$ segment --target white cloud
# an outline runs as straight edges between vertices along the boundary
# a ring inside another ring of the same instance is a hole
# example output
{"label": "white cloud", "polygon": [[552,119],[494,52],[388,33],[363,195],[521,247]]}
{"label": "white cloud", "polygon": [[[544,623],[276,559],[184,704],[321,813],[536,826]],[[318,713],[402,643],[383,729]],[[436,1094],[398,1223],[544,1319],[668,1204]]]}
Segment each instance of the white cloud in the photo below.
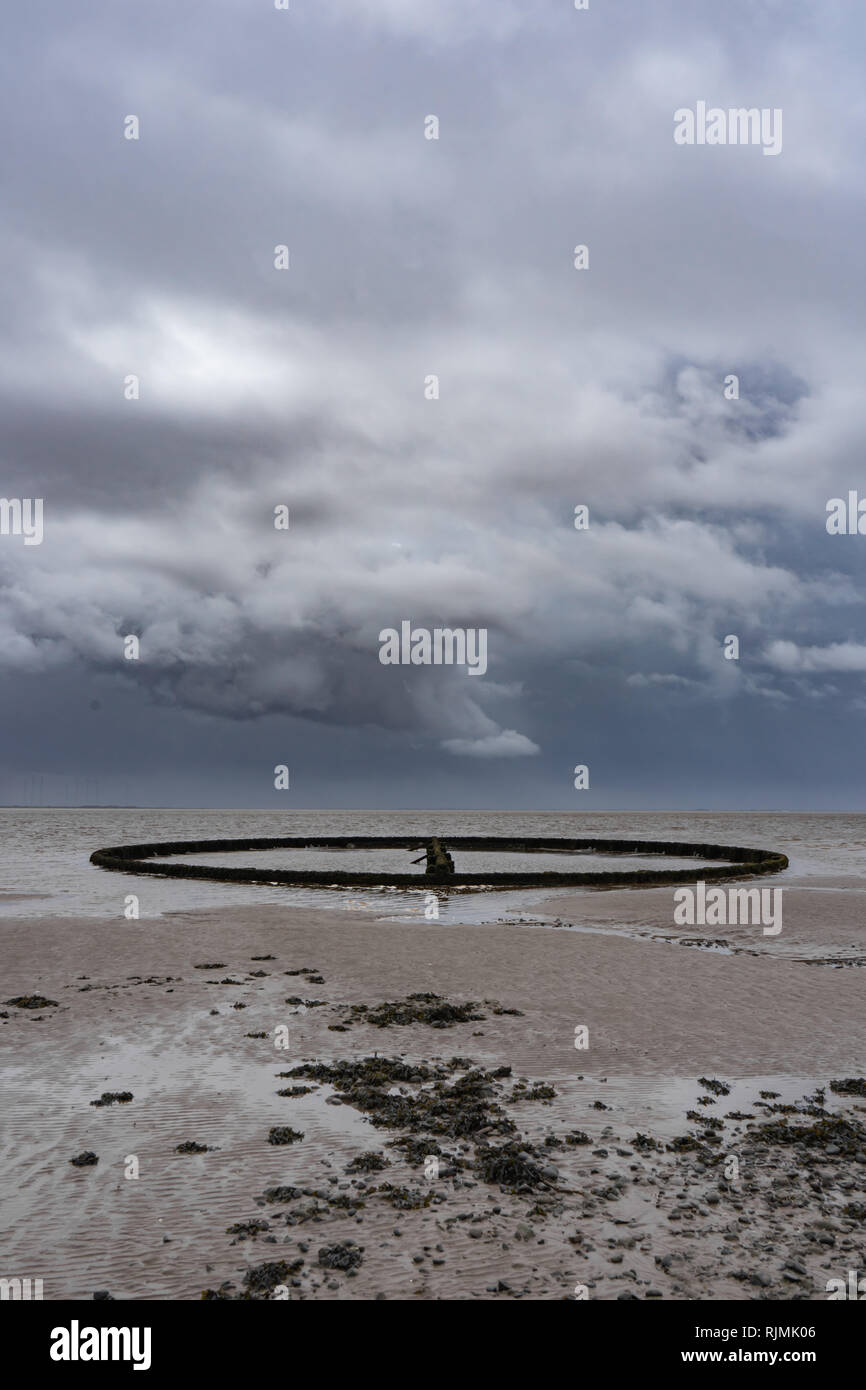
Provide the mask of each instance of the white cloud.
{"label": "white cloud", "polygon": [[541,751],[538,745],[525,736],[514,730],[503,730],[497,734],[477,739],[449,739],[443,741],[442,746],[448,752],[458,756],[482,758],[511,758],[537,755]]}
{"label": "white cloud", "polygon": [[824,647],[816,646],[802,647],[792,641],[776,640],[768,645],[764,655],[767,663],[786,673],[859,672],[866,671],[866,645],[849,641],[830,644]]}

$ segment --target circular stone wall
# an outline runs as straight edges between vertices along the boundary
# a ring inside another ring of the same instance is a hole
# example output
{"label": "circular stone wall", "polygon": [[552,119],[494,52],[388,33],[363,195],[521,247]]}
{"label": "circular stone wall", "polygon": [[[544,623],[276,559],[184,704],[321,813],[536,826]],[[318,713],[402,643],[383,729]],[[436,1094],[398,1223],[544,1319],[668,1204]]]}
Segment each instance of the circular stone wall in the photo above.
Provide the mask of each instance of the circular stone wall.
{"label": "circular stone wall", "polygon": [[90,862],[104,869],[127,873],[227,881],[339,886],[462,887],[531,887],[651,885],[694,881],[696,877],[709,881],[780,872],[788,867],[788,858],[779,852],[728,846],[674,842],[596,839],[470,837],[456,836],[442,840],[447,850],[542,852],[595,852],[615,854],[649,854],[727,862],[705,864],[695,869],[658,869],[593,872],[570,871],[455,873],[442,877],[428,874],[347,872],[343,870],[277,870],[156,862],[163,857],[187,854],[245,852],[257,850],[320,848],[424,850],[428,842],[415,837],[314,836],[302,837],[162,842],[105,848],[92,853]]}

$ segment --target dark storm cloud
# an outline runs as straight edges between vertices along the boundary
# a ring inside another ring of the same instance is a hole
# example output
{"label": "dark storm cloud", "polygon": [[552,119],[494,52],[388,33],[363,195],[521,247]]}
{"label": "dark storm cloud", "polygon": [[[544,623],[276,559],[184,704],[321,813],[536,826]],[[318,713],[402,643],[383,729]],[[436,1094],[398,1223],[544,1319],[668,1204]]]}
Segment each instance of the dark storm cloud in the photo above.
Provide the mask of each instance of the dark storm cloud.
{"label": "dark storm cloud", "polygon": [[[106,705],[121,700],[139,728],[143,756],[199,774],[215,723],[234,752],[272,746],[276,719],[302,730],[332,796],[341,781],[331,759],[338,736],[346,782],[398,779],[410,744],[435,750],[454,801],[506,765],[535,790],[559,783],[569,759],[598,763],[624,795],[636,767],[623,729],[641,729],[646,768],[670,766],[664,723],[673,716],[684,742],[723,711],[732,761],[747,784],[767,774],[736,730],[778,709],[776,762],[797,745],[819,704],[841,722],[858,720],[864,649],[856,539],[827,537],[824,505],[862,477],[862,107],[855,53],[864,27],[850,6],[784,3],[604,4],[580,14],[564,4],[294,0],[290,13],[223,0],[206,6],[96,4],[20,11],[3,62],[6,197],[0,374],[4,495],[45,497],[45,543],[0,537],[0,657],[10,683],[44,681],[89,764],[109,741]],[[676,147],[672,112],[697,101],[783,109],[783,153],[769,160],[756,148]],[[381,666],[379,631],[401,623],[489,628],[489,673]],[[101,688],[99,722],[63,699],[77,681]],[[140,635],[141,661],[122,661],[122,636]],[[32,728],[17,756],[39,760],[44,749]],[[726,634],[742,637],[739,664],[720,655]],[[291,530],[274,531],[273,507],[291,507]],[[590,506],[590,530],[573,530],[575,504]],[[575,244],[590,246],[590,270],[572,268]],[[274,270],[274,246],[290,246],[291,270]],[[140,117],[140,141],[122,139],[126,115]],[[423,139],[427,114],[441,120],[440,140]],[[724,399],[727,374],[740,376],[740,400]],[[428,374],[440,376],[441,399],[423,398]],[[123,399],[127,375],[140,378],[140,400]],[[168,724],[184,736],[167,751]]]}

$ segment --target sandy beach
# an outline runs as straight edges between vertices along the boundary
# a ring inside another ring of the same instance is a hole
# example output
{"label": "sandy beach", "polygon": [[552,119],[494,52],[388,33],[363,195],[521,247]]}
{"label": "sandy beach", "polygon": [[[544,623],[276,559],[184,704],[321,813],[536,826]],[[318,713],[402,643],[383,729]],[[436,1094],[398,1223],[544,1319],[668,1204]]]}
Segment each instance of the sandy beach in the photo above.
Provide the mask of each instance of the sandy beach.
{"label": "sandy beach", "polygon": [[[44,1279],[45,1298],[190,1299],[209,1297],[373,1298],[824,1299],[828,1280],[866,1264],[866,1096],[828,1086],[863,1075],[866,1041],[861,971],[778,956],[776,942],[742,942],[735,951],[685,948],[670,938],[670,892],[646,891],[539,898],[560,925],[404,924],[348,914],[266,906],[174,913],[153,920],[7,919],[0,926],[4,961],[2,999],[0,1027],[4,1056],[4,1263]],[[831,891],[792,889],[785,903],[799,951],[815,944]],[[439,997],[406,1004],[447,1024],[390,1021],[375,1009],[415,995]],[[613,933],[625,912],[646,938]],[[588,1049],[575,1048],[575,1029],[588,1028]],[[76,1167],[70,1160],[88,1152],[99,1161]],[[852,951],[862,930],[852,910]],[[133,1097],[93,1106],[106,1093]]]}

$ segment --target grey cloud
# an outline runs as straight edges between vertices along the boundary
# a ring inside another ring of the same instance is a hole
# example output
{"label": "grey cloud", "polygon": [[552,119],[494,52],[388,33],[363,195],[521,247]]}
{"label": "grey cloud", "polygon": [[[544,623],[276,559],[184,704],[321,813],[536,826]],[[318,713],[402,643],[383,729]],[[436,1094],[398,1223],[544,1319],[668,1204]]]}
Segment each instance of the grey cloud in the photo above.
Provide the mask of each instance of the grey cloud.
{"label": "grey cloud", "polygon": [[[133,705],[153,747],[166,729],[223,727],[250,749],[271,721],[300,721],[314,739],[349,739],[357,778],[373,776],[371,740],[443,750],[458,787],[463,763],[550,771],[548,743],[565,740],[588,704],[598,756],[641,719],[662,760],[667,698],[697,730],[707,710],[746,720],[767,703],[794,708],[766,737],[794,750],[817,702],[792,682],[831,669],[856,676],[861,594],[857,553],[824,533],[824,501],[857,485],[863,449],[862,121],[855,53],[864,23],[848,6],[735,2],[726,7],[597,3],[585,14],[550,4],[294,4],[289,15],[218,0],[202,25],[185,6],[152,3],[146,27],[101,0],[47,21],[39,11],[16,15],[0,101],[19,135],[8,151],[11,192],[0,242],[16,273],[4,280],[0,443],[5,496],[45,496],[46,541],[28,552],[0,537],[0,657],[10,681],[68,683],[92,680]],[[470,691],[461,672],[383,670],[376,658],[376,633],[402,621],[490,629],[490,673]],[[671,138],[673,109],[696,99],[785,107],[785,150],[773,161],[750,149],[678,149]],[[744,639],[740,666],[719,657],[728,631]],[[120,121],[131,110],[142,119],[141,142],[123,141]],[[141,633],[141,663],[122,661],[120,638]],[[274,532],[273,506],[291,506],[291,531]],[[141,400],[122,400],[123,377],[141,375]],[[273,247],[290,245],[292,270],[273,270]],[[573,531],[574,504],[590,506],[590,531]],[[575,243],[590,245],[590,270],[572,269]],[[441,140],[423,140],[423,117],[440,115]],[[723,398],[727,373],[740,376],[740,401]],[[851,691],[826,692],[826,702],[848,711]],[[423,398],[428,374],[440,376],[440,400]]]}

